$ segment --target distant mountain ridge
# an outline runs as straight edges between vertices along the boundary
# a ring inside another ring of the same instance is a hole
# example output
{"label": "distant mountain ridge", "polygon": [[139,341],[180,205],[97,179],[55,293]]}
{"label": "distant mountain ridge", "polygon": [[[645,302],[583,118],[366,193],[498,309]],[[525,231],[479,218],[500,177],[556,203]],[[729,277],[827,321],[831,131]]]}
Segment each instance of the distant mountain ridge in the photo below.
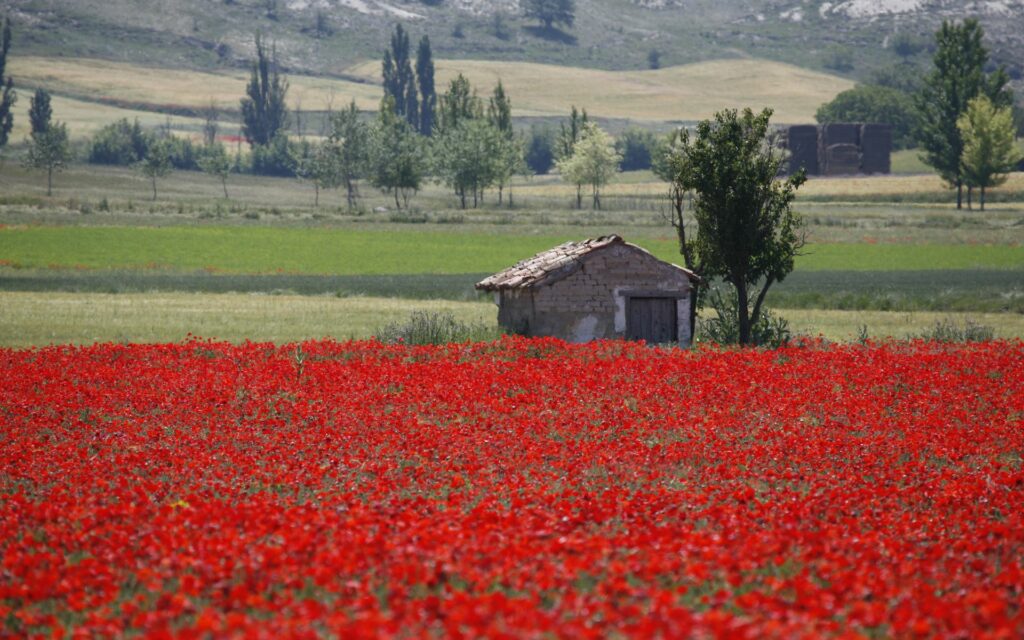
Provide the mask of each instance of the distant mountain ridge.
{"label": "distant mountain ridge", "polygon": [[[1024,0],[761,0],[578,0],[574,27],[550,32],[523,18],[515,0],[0,0],[0,10],[11,14],[16,34],[13,55],[82,56],[191,69],[237,68],[245,65],[252,53],[253,34],[259,29],[275,42],[282,64],[291,71],[338,76],[357,62],[378,58],[395,23],[405,24],[415,39],[429,34],[436,57],[528,61],[610,69],[645,69],[653,49],[664,66],[718,58],[759,57],[858,78],[898,61],[889,44],[894,33],[908,32],[927,42],[942,20],[976,16],[982,21],[995,62],[1006,65],[1018,84],[1024,75]],[[828,67],[838,51],[848,65]],[[911,60],[921,65],[928,63],[926,50]]]}

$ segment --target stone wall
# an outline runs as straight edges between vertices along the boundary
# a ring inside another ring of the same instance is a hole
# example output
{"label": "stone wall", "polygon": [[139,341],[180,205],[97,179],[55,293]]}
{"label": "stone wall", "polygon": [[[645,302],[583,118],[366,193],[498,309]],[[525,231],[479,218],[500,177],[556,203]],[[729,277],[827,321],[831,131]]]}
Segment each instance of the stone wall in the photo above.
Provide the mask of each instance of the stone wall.
{"label": "stone wall", "polygon": [[503,291],[500,295],[499,323],[511,330],[531,335],[559,337],[571,342],[584,342],[596,339],[625,337],[625,300],[634,293],[657,294],[679,298],[677,318],[680,344],[689,345],[689,302],[690,280],[684,273],[644,252],[619,244],[594,252],[586,257],[581,268],[571,275],[550,285],[543,285],[520,291]]}

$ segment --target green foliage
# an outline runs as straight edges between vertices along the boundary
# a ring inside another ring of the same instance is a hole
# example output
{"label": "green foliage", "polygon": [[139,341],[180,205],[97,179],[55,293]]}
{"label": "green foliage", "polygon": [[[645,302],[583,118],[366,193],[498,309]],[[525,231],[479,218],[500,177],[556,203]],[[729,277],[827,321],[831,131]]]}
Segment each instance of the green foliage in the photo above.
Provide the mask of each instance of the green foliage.
{"label": "green foliage", "polygon": [[461,122],[483,117],[483,103],[466,77],[460,73],[450,81],[447,91],[440,97],[435,125],[435,133],[442,135],[458,127]]}
{"label": "green foliage", "polygon": [[555,159],[558,160],[566,158],[572,155],[575,144],[579,141],[583,128],[588,122],[588,116],[585,108],[581,110],[577,110],[576,106],[572,105],[568,123],[560,123],[560,128],[555,148]]}
{"label": "green foliage", "polygon": [[24,166],[27,168],[47,171],[47,195],[52,195],[52,181],[54,173],[62,170],[71,159],[71,153],[67,128],[63,123],[48,123],[45,130],[32,135],[29,150],[24,160]]}
{"label": "green foliage", "polygon": [[920,334],[907,336],[910,338],[917,338],[925,340],[946,343],[984,342],[994,340],[995,332],[993,327],[981,324],[968,319],[962,326],[953,319],[938,320],[933,327]]}
{"label": "green foliage", "polygon": [[144,157],[152,141],[152,136],[143,130],[137,119],[132,124],[125,118],[102,127],[94,136],[89,146],[88,157],[88,163],[127,166],[134,164]]}
{"label": "green foliage", "polygon": [[1011,107],[996,108],[986,96],[978,96],[969,102],[966,110],[957,121],[957,126],[964,143],[961,165],[965,183],[971,187],[979,187],[981,191],[980,207],[984,210],[986,189],[1004,183],[1009,172],[1013,171],[1024,156],[1016,147],[1015,129]]}
{"label": "green foliage", "polygon": [[242,131],[247,141],[252,147],[268,145],[277,137],[283,134],[288,125],[288,112],[286,102],[288,82],[278,71],[275,50],[268,57],[261,34],[257,33],[255,39],[257,58],[252,64],[250,79],[246,89],[246,97],[241,99],[240,104],[242,120]]}
{"label": "green foliage", "polygon": [[232,163],[223,144],[216,142],[203,146],[199,154],[198,161],[198,166],[207,174],[220,180],[223,188],[225,200],[229,198],[227,187],[227,180],[232,168]]}
{"label": "green foliage", "polygon": [[50,125],[52,116],[51,97],[49,93],[42,89],[37,89],[30,101],[29,117],[32,135],[43,133],[47,130]]}
{"label": "green foliage", "polygon": [[894,147],[898,149],[910,148],[913,144],[913,135],[916,122],[916,113],[913,102],[910,96],[894,89],[870,85],[858,84],[854,88],[841,92],[830,102],[824,104],[818,109],[815,118],[820,123],[850,122],[881,123],[892,125]]}
{"label": "green foliage", "polygon": [[977,20],[969,19],[959,24],[944,21],[936,36],[937,49],[933,59],[934,69],[925,79],[921,90],[915,97],[918,119],[917,139],[925,152],[923,158],[947,184],[957,189],[957,208],[961,207],[961,195],[964,178],[961,161],[964,143],[957,122],[973,98],[984,94],[995,106],[1002,107],[1012,105],[1012,95],[1007,87],[1008,77],[1002,68],[988,75],[985,70],[989,57],[987,49],[982,44],[983,32]]}
{"label": "green foliage", "polygon": [[320,191],[326,189],[331,189],[340,186],[342,180],[340,168],[340,161],[341,145],[330,138],[324,141],[311,144],[308,153],[299,161],[296,173],[299,177],[309,182],[314,186],[315,192],[314,206],[318,208]]}
{"label": "green foliage", "polygon": [[706,298],[708,304],[715,313],[714,317],[703,319],[698,323],[700,333],[698,339],[703,342],[709,342],[722,345],[739,344],[750,344],[773,349],[783,346],[789,342],[791,335],[788,322],[783,318],[772,313],[766,309],[762,309],[758,315],[751,318],[750,334],[751,338],[749,343],[742,343],[739,322],[738,301],[735,288],[728,287],[724,288],[711,287]]}
{"label": "green foliage", "polygon": [[893,36],[890,42],[890,46],[895,54],[904,60],[906,60],[916,55],[925,49],[926,43],[916,36],[906,32],[899,32]]}
{"label": "green foliage", "polygon": [[652,48],[647,55],[647,60],[648,68],[654,70],[661,68],[661,55],[658,49]]}
{"label": "green foliage", "polygon": [[407,207],[409,199],[419,188],[427,169],[429,159],[423,139],[409,124],[406,120],[395,112],[394,99],[386,95],[382,101],[377,120],[371,134],[370,177],[371,183],[382,190],[393,194],[396,207],[401,209],[403,201]]}
{"label": "green foliage", "polygon": [[620,168],[624,171],[630,171],[648,169],[652,167],[652,155],[658,146],[658,140],[652,132],[637,128],[629,128],[618,137],[615,142],[615,149],[622,158]]}
{"label": "green foliage", "polygon": [[13,107],[17,98],[12,77],[6,75],[6,63],[11,44],[11,30],[9,16],[5,15],[0,33],[0,150],[8,143],[10,133],[13,127]]}
{"label": "green foliage", "polygon": [[513,134],[511,110],[511,102],[504,90],[500,78],[489,101],[487,111],[487,116],[492,125],[505,136],[511,138]]}
{"label": "green foliage", "polygon": [[499,169],[498,164],[501,154],[500,148],[506,139],[494,124],[484,119],[470,119],[462,121],[452,129],[448,129],[438,140],[435,156],[435,172],[446,185],[453,188],[460,199],[460,205],[464,210],[467,206],[467,195],[472,197],[474,208],[478,205],[480,193],[495,183]]}
{"label": "green foliage", "polygon": [[457,320],[451,312],[436,312],[414,311],[407,321],[389,323],[378,328],[375,332],[377,339],[388,344],[425,345],[437,345],[455,343],[490,341],[500,337],[500,331],[494,327],[479,323],[467,323]]}
{"label": "green foliage", "polygon": [[610,181],[618,171],[621,157],[616,151],[612,139],[594,123],[586,123],[582,129],[579,140],[573,148],[572,155],[556,162],[564,180],[573,184],[590,184],[592,189],[592,208],[600,209],[600,189]]}
{"label": "green foliage", "polygon": [[826,53],[823,65],[825,68],[842,73],[852,71],[854,68],[853,57],[850,51],[843,47],[835,47]]}
{"label": "green foliage", "polygon": [[416,81],[412,68],[409,37],[402,25],[397,24],[390,40],[390,47],[385,50],[382,62],[383,85],[385,97],[392,98],[395,108],[395,112],[406,119],[410,124],[418,129],[420,125],[420,115],[417,96]]}
{"label": "green foliage", "polygon": [[723,278],[736,289],[739,344],[753,344],[752,322],[761,317],[764,297],[773,283],[783,280],[793,268],[795,258],[804,241],[800,233],[803,220],[791,209],[797,190],[806,179],[802,172],[778,181],[784,157],[769,136],[770,108],[756,115],[748,108],[740,114],[735,110],[719,111],[713,121],[700,121],[692,141],[686,132],[681,132],[680,152],[674,177],[679,189],[694,192],[693,213],[697,223],[696,254],[706,276]]}
{"label": "green foliage", "polygon": [[170,156],[171,150],[171,142],[166,139],[156,141],[150,145],[145,155],[135,166],[136,170],[143,176],[151,181],[154,202],[157,197],[157,180],[170,174],[173,167]]}
{"label": "green foliage", "polygon": [[367,123],[361,121],[354,99],[347,108],[332,116],[330,141],[338,148],[337,162],[340,181],[345,186],[347,203],[350,210],[354,207],[357,196],[356,180],[364,176],[367,170],[370,157],[370,129]]}
{"label": "green foliage", "polygon": [[530,170],[539,175],[547,174],[554,164],[554,134],[550,128],[532,125],[526,144],[525,161]]}
{"label": "green foliage", "polygon": [[431,136],[433,132],[437,99],[435,85],[435,71],[429,38],[425,35],[421,40],[417,51],[416,68],[416,77],[420,95],[419,133],[425,136]]}
{"label": "green foliage", "polygon": [[572,27],[574,23],[575,13],[575,0],[521,0],[521,7],[525,18],[539,20],[545,29],[550,30],[556,24]]}
{"label": "green foliage", "polygon": [[289,142],[288,138],[283,133],[279,133],[268,144],[253,146],[250,159],[252,174],[282,177],[295,177],[299,154],[296,145]]}
{"label": "green foliage", "polygon": [[882,67],[873,71],[865,84],[893,89],[904,94],[912,95],[921,90],[923,70],[915,64],[906,62]]}

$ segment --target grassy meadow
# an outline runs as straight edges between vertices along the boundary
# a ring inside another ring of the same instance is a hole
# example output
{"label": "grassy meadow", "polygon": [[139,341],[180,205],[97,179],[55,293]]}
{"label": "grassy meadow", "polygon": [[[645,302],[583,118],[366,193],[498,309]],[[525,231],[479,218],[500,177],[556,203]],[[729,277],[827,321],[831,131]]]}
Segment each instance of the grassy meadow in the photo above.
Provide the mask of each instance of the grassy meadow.
{"label": "grassy meadow", "polygon": [[[373,336],[384,324],[405,321],[413,311],[450,312],[458,321],[496,327],[496,308],[491,302],[464,302],[445,300],[411,300],[394,298],[281,295],[227,293],[223,294],[166,292],[134,293],[16,292],[0,291],[0,346],[23,347],[65,343],[88,344],[99,342],[175,342],[194,336],[239,342],[252,341],[290,342],[316,338],[363,339]],[[1010,314],[811,310],[781,310],[795,333],[844,341],[856,339],[864,328],[873,339],[901,338],[926,332],[940,321],[953,321],[962,326],[968,320],[993,327],[998,337],[1024,337],[1024,314]]]}

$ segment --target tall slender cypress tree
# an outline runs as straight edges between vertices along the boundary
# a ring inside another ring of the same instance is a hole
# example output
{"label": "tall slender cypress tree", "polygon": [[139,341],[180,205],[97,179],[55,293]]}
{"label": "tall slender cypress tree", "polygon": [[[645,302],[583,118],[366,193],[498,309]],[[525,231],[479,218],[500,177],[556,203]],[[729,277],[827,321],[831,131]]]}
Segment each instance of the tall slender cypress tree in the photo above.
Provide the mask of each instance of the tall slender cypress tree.
{"label": "tall slender cypress tree", "polygon": [[31,132],[33,136],[44,133],[50,128],[52,114],[51,99],[50,94],[42,89],[37,89],[30,101],[29,117],[31,125]]}
{"label": "tall slender cypress tree", "polygon": [[429,137],[433,131],[437,98],[434,77],[434,66],[429,38],[424,35],[419,44],[416,63],[416,74],[420,97],[419,106],[420,110],[418,127],[421,134]]}
{"label": "tall slender cypress tree", "polygon": [[410,57],[410,45],[408,35],[401,24],[397,24],[390,41],[390,49],[385,51],[382,67],[384,94],[394,99],[395,113],[402,116],[418,130],[419,126],[419,113],[415,82]]}
{"label": "tall slender cypress tree", "polygon": [[6,76],[6,62],[11,43],[11,31],[9,17],[5,16],[3,22],[2,30],[0,30],[0,149],[7,144],[13,125],[13,115],[12,110],[17,98],[12,77]]}
{"label": "tall slender cypress tree", "polygon": [[248,143],[253,146],[269,144],[280,131],[287,127],[288,118],[286,102],[288,83],[286,79],[280,75],[277,69],[276,51],[272,51],[269,57],[265,49],[261,35],[256,33],[256,47],[257,59],[253,62],[250,80],[246,90],[247,96],[240,101],[243,124],[242,131]]}

